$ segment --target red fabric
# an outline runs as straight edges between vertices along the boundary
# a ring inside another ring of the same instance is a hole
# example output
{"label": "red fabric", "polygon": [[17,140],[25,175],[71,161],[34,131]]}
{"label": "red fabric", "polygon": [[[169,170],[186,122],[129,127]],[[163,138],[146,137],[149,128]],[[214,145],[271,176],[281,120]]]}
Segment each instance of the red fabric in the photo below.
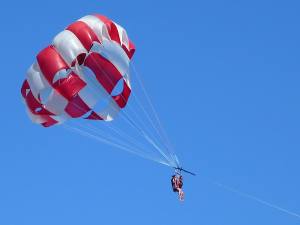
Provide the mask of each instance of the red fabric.
{"label": "red fabric", "polygon": [[74,97],[69,101],[69,102],[66,107],[65,110],[71,117],[75,118],[80,117],[87,113],[87,112],[91,110],[78,95]]}
{"label": "red fabric", "polygon": [[123,43],[122,46],[122,47],[125,52],[129,58],[130,59],[132,58],[135,52],[135,47],[133,43],[129,40],[129,51],[127,48]]}
{"label": "red fabric", "polygon": [[[26,89],[30,89],[28,84],[27,80],[25,80],[22,87],[22,96],[24,97],[26,104],[31,112],[32,114],[37,115],[42,118],[45,122],[41,124],[46,127],[53,125],[59,122],[50,117],[50,115],[54,115],[54,114],[44,108],[44,106],[37,100],[35,98],[30,90],[26,96]],[[35,110],[39,109],[41,110],[37,111]]]}
{"label": "red fabric", "polygon": [[84,119],[97,120],[103,120],[103,118],[101,117],[93,111],[92,111],[90,115]]}
{"label": "red fabric", "polygon": [[96,76],[97,79],[100,84],[104,87],[106,91],[110,94],[117,83],[122,77],[120,73],[112,63],[97,53],[91,53],[86,59],[86,60],[84,64],[92,70]]}
{"label": "red fabric", "polygon": [[134,54],[136,49],[135,50],[135,45],[134,44],[130,39],[129,42],[129,52],[130,52],[129,56],[130,60]]}
{"label": "red fabric", "polygon": [[27,81],[28,80],[24,80],[24,81],[21,88],[21,93],[24,99],[25,97],[26,99],[26,90],[31,88],[29,86],[29,85]]}
{"label": "red fabric", "polygon": [[77,22],[73,23],[66,28],[68,30],[75,34],[87,51],[89,51],[94,41],[99,42],[100,44],[100,42],[93,30],[87,25],[83,22],[79,21],[75,21]]}
{"label": "red fabric", "polygon": [[57,91],[69,101],[78,94],[78,92],[87,84],[82,80],[80,79],[78,75],[73,72],[71,72],[68,76],[67,78],[61,79],[56,82],[52,85]]}
{"label": "red fabric", "polygon": [[129,40],[129,50],[125,45],[121,45],[120,35],[118,31],[117,27],[114,22],[102,15],[96,14],[93,16],[95,16],[99,19],[105,24],[109,34],[110,38],[120,44],[123,49],[126,53],[130,59],[131,59],[135,51],[135,47],[133,43]]}
{"label": "red fabric", "polygon": [[112,40],[116,41],[117,43],[121,44],[119,33],[117,27],[114,23],[115,22],[113,22],[106,17],[98,14],[94,15],[99,19],[104,23],[105,23],[106,26],[111,39]]}
{"label": "red fabric", "polygon": [[[54,115],[54,114],[44,108],[44,106],[37,100],[36,100],[31,91],[27,94],[27,95],[25,99],[26,102],[28,107],[33,114],[38,115]],[[40,109],[42,110],[37,111],[35,110]]]}
{"label": "red fabric", "polygon": [[70,73],[67,78],[60,79],[54,83],[52,82],[54,77],[57,72],[63,69],[70,69],[65,62],[53,46],[49,46],[41,51],[37,56],[37,60],[41,70],[46,79],[48,80],[49,84],[68,100],[70,100],[87,84],[82,80],[78,76],[73,72]]}
{"label": "red fabric", "polygon": [[41,124],[41,125],[45,127],[49,127],[58,123],[58,121],[54,120],[54,119],[50,117],[46,119],[48,120],[47,121]]}
{"label": "red fabric", "polygon": [[123,84],[124,84],[123,88],[124,86],[122,93],[116,96],[113,96],[113,98],[120,108],[124,108],[126,105],[131,92],[131,90],[123,78]]}
{"label": "red fabric", "polygon": [[105,16],[103,15],[97,14],[93,15],[95,16],[102,21],[102,22],[106,24],[110,24],[111,21]]}
{"label": "red fabric", "polygon": [[50,84],[52,84],[53,79],[56,73],[60,70],[69,68],[68,66],[63,59],[56,50],[53,46],[48,46],[40,52],[37,56],[37,61],[41,70],[43,74]]}
{"label": "red fabric", "polygon": [[76,57],[77,58],[73,60],[71,64],[71,67],[74,67],[77,62],[79,65],[82,65],[84,61],[87,54],[86,53],[82,53],[80,54]]}
{"label": "red fabric", "polygon": [[121,44],[119,33],[116,25],[112,22],[110,22],[110,27],[109,32],[110,38],[120,44]]}

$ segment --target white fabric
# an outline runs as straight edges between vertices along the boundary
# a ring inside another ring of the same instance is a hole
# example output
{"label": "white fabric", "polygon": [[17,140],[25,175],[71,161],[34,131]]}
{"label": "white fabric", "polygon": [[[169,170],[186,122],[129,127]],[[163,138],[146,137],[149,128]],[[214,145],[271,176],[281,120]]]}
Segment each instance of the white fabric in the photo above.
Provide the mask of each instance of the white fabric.
{"label": "white fabric", "polygon": [[84,47],[76,36],[75,34],[68,30],[64,30],[54,37],[53,44],[56,49],[69,66],[71,65],[73,61],[79,54],[83,53],[87,53],[86,49]]}
{"label": "white fabric", "polygon": [[119,35],[121,42],[121,44],[125,45],[126,48],[129,49],[129,40],[126,32],[124,28],[121,26],[115,23],[116,26],[118,30]]}
{"label": "white fabric", "polygon": [[70,72],[71,72],[71,70],[61,69],[63,70],[59,70],[53,77],[52,83],[54,84],[55,82],[61,79],[66,78],[68,77]]}
{"label": "white fabric", "polygon": [[[53,113],[57,115],[65,114],[64,110],[68,102],[63,96],[50,86],[48,82],[44,77],[44,76],[40,70],[40,69],[37,62],[35,62],[29,69],[27,73],[27,80],[29,84],[31,90],[36,100],[42,104],[43,104],[44,108]],[[41,119],[40,116],[35,115],[30,112],[30,117],[33,121],[37,121],[39,124]],[[42,94],[47,92],[48,90],[50,94],[43,99],[42,98]]]}
{"label": "white fabric", "polygon": [[43,90],[47,88],[51,88],[48,82],[44,77],[39,67],[37,62],[35,62],[35,63],[31,65],[27,72],[27,80],[33,95],[34,95],[35,99],[39,100],[38,99],[39,93]]}
{"label": "white fabric", "polygon": [[66,99],[59,93],[54,89],[52,89],[52,91],[46,104],[45,103],[45,108],[51,112],[57,115],[59,115],[66,114],[64,110],[68,103],[67,99]]}
{"label": "white fabric", "polygon": [[97,104],[98,103],[102,101],[108,101],[107,107],[100,112],[96,112],[99,116],[105,120],[112,120],[120,110],[119,106],[116,103],[113,99],[107,92],[101,84],[99,83],[94,74],[88,67],[82,66],[81,65],[80,70],[77,70],[77,72],[82,79],[86,82],[86,85],[83,89],[82,88],[78,94],[81,98],[90,108],[94,108]]}
{"label": "white fabric", "polygon": [[86,84],[84,88],[80,90],[79,95],[86,104],[91,108],[93,108],[96,104],[96,103],[102,99],[108,98],[110,96],[109,95],[102,85],[99,83],[94,74],[88,67],[82,66],[76,72]]}
{"label": "white fabric", "polygon": [[113,41],[110,41],[106,39],[104,39],[102,44],[101,44],[94,42],[94,43],[90,51],[93,52],[100,54],[102,56],[112,63],[118,70],[124,78],[128,86],[130,87],[130,83],[129,78],[130,71],[129,67],[130,59],[119,44]]}
{"label": "white fabric", "polygon": [[28,116],[31,120],[33,123],[43,123],[47,121],[41,117],[43,116],[36,115],[31,112],[27,107],[26,109],[26,113],[27,111]]}
{"label": "white fabric", "polygon": [[104,38],[108,38],[109,36],[107,32],[106,26],[105,25],[101,20],[96,17],[91,15],[86,15],[88,16],[83,17],[78,20],[79,21],[83,22],[93,30],[100,42],[102,42],[104,35]]}
{"label": "white fabric", "polygon": [[66,114],[61,114],[63,115],[55,116],[50,116],[50,117],[58,122],[58,124],[61,124],[67,120],[71,118],[71,117]]}
{"label": "white fabric", "polygon": [[103,120],[107,121],[111,121],[116,117],[120,110],[120,108],[113,99],[113,98],[110,97],[109,99],[109,103],[106,109],[105,109],[100,112],[96,112],[96,114],[100,116]]}

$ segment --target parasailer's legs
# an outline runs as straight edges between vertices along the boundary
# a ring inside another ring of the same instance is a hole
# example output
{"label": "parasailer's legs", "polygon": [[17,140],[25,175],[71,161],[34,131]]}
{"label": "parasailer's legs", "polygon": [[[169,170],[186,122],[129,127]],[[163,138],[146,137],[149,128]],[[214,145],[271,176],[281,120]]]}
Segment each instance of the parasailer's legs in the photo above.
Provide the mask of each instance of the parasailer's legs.
{"label": "parasailer's legs", "polygon": [[182,189],[180,187],[178,191],[179,199],[180,201],[184,201],[184,193]]}

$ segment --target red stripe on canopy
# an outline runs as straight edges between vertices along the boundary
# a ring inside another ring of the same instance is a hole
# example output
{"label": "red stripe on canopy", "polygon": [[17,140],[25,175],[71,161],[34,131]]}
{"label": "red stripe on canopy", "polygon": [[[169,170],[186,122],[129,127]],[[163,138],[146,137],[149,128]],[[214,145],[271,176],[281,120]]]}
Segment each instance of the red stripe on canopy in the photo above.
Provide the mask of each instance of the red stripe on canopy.
{"label": "red stripe on canopy", "polygon": [[80,41],[87,51],[89,51],[94,41],[99,42],[100,44],[100,42],[93,30],[86,24],[84,22],[80,21],[75,21],[77,22],[73,23],[66,28],[68,30],[72,32]]}

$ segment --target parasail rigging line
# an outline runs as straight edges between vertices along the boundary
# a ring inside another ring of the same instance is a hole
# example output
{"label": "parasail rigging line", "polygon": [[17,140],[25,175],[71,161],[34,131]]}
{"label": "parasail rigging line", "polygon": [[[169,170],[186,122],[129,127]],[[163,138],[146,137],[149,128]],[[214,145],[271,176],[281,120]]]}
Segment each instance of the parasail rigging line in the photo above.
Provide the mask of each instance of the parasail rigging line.
{"label": "parasail rigging line", "polygon": [[[156,118],[158,124],[158,128],[160,125],[160,129],[158,129],[155,125],[155,120],[151,119],[151,117],[147,112],[143,106],[143,104],[139,100],[135,92],[130,93],[134,97],[133,99],[137,101],[137,105],[144,113],[144,114],[158,135],[160,141],[167,151],[170,156],[171,156],[173,161],[176,165],[178,168],[179,164],[179,161],[174,151],[166,134],[166,133],[163,128],[157,113],[152,102],[140,77],[137,72],[137,71],[132,63],[131,64],[134,72],[135,72],[138,83],[140,87],[146,98],[146,102],[149,104],[153,114],[154,114],[154,118]],[[132,109],[130,104],[126,107],[129,109],[137,116],[138,120],[142,122],[142,124],[144,124],[143,122],[144,120],[140,118],[133,108]],[[111,78],[107,75],[106,71],[103,70],[101,66],[99,67],[101,68],[98,67],[106,76],[110,81],[111,85],[113,83],[112,82]],[[125,100],[123,96],[121,95],[124,101]],[[142,129],[144,134],[146,132]],[[105,48],[105,45],[103,45],[103,48]],[[153,139],[152,142],[156,142]],[[150,138],[149,136],[148,134],[148,138]],[[126,116],[129,117],[130,119],[130,116]],[[98,63],[97,66],[99,66]],[[161,130],[161,132],[158,131]],[[164,137],[165,134],[165,139]]]}
{"label": "parasail rigging line", "polygon": [[[123,115],[127,122],[128,123],[133,127],[141,132],[143,132],[143,134],[146,139],[155,149],[159,151],[161,155],[163,155],[165,159],[169,162],[168,165],[171,166],[172,164],[168,158],[163,152],[155,143],[146,133],[137,126],[136,125],[131,119],[127,117],[127,113],[126,115]],[[72,103],[75,107],[83,112],[85,111],[81,108],[81,107],[74,103]],[[84,130],[81,128],[82,131],[86,133],[88,133],[93,136],[94,135],[88,132],[89,131]],[[98,93],[96,91],[96,87],[93,88],[95,88],[94,93],[98,95]],[[102,136],[104,137],[100,137],[103,139],[108,138],[104,136],[106,135]],[[95,85],[92,82],[93,86]],[[127,146],[122,146],[125,147]],[[140,152],[139,155],[141,154]],[[89,79],[88,77],[87,79]],[[122,115],[121,113],[120,115]]]}
{"label": "parasail rigging line", "polygon": [[[101,136],[101,134],[97,132],[97,134],[93,134],[92,132],[85,130],[87,129],[83,126],[78,124],[77,126],[81,126],[81,128],[75,127],[71,125],[68,125],[69,130],[71,129],[72,131],[82,135],[83,136],[89,137],[97,140],[109,145],[111,145],[118,148],[137,155],[143,157],[141,158],[149,159],[153,161],[159,162],[162,164],[166,165],[171,166],[169,161],[168,163],[163,160],[159,160],[154,158],[154,157],[149,156],[149,152],[147,155],[145,151],[144,151],[140,151],[145,149],[145,147],[137,146],[132,147],[121,141],[116,139],[112,140],[105,134]],[[73,105],[79,110],[84,111],[81,107],[76,104]],[[65,127],[68,126],[65,124],[61,124]],[[137,147],[138,148],[142,150],[138,150],[137,151]]]}
{"label": "parasail rigging line", "polygon": [[[152,120],[150,119],[151,120],[151,124],[155,127],[155,129],[162,139],[164,143],[168,146],[168,150],[176,163],[176,167],[180,167],[180,164],[178,159],[176,155],[173,147],[164,128],[156,110],[146,89],[142,79],[137,70],[133,62],[132,64],[132,68],[134,72],[136,78],[141,87],[143,93],[145,97],[145,98],[150,106],[150,108],[153,114],[157,124],[157,127],[154,125]],[[149,117],[147,111],[143,108],[142,104],[140,104],[143,110],[149,119]]]}
{"label": "parasail rigging line", "polygon": [[[161,148],[156,145],[154,140],[150,137],[148,133],[139,126],[138,127],[137,123],[132,120],[128,114],[124,111],[123,110],[120,114],[121,117],[122,115],[124,119],[125,117],[125,121],[139,132],[161,155],[168,161],[172,164],[175,162],[171,160],[170,160],[168,156],[166,156],[166,155]],[[112,84],[112,81],[108,74],[106,72],[99,64],[96,64],[98,67],[104,74],[108,79],[111,84]],[[95,92],[96,90],[95,84],[92,86],[95,88]],[[121,95],[123,99],[124,100],[125,100],[123,96]],[[115,110],[114,107],[113,110]],[[133,111],[132,108],[131,110]]]}
{"label": "parasail rigging line", "polygon": [[121,145],[115,143],[108,140],[92,134],[88,132],[81,130],[75,127],[70,126],[65,124],[61,125],[66,129],[74,132],[80,135],[91,138],[106,144],[123,150],[136,155],[145,159],[147,159],[167,166],[171,166],[168,163],[163,160],[159,159],[157,159],[148,155],[144,155],[146,154],[142,151],[135,149],[131,148],[131,149]]}
{"label": "parasail rigging line", "polygon": [[228,191],[236,194],[241,196],[255,201],[266,206],[274,209],[283,213],[285,213],[291,216],[298,217],[296,218],[300,219],[300,215],[299,214],[286,209],[279,206],[266,201],[253,195],[251,195],[247,193],[243,192],[231,187],[218,182],[212,182],[216,185]]}

